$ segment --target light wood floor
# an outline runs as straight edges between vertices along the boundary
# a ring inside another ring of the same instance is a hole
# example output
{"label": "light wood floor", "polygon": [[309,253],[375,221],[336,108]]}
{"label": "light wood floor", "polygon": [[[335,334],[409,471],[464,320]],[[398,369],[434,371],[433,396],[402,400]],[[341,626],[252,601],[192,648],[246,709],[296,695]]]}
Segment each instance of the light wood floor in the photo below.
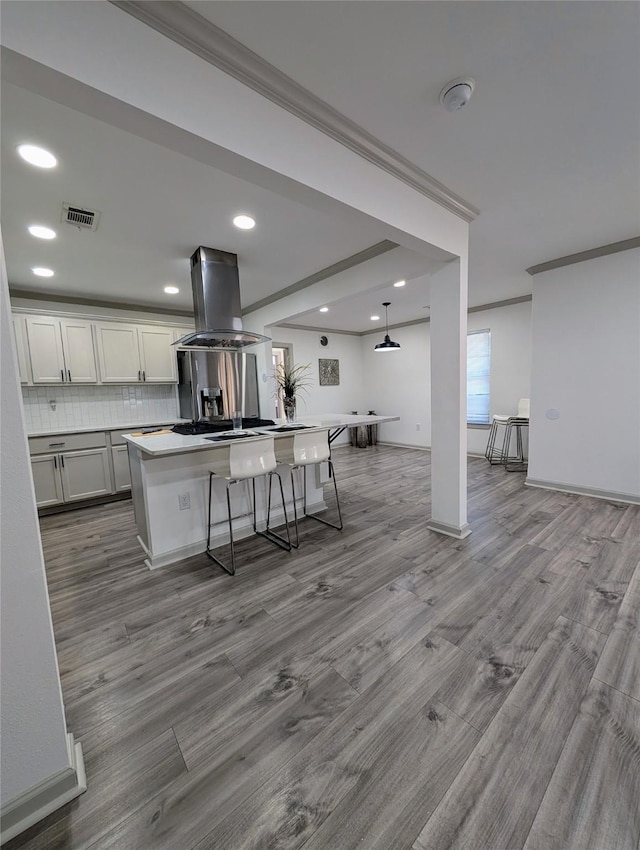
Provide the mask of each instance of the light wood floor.
{"label": "light wood floor", "polygon": [[429,453],[380,446],[367,449],[340,448],[334,453],[345,519],[343,534],[307,520],[300,551],[285,554],[262,539],[242,542],[236,578],[221,573],[204,555],[152,573],[144,568],[129,501],[43,519],[43,540],[69,728],[83,744],[89,784],[87,793],[7,845],[7,850],[241,850],[356,850],[636,850],[640,837],[640,508],[525,487],[523,473],[508,473],[477,458],[469,461],[470,537],[462,542],[427,531]]}

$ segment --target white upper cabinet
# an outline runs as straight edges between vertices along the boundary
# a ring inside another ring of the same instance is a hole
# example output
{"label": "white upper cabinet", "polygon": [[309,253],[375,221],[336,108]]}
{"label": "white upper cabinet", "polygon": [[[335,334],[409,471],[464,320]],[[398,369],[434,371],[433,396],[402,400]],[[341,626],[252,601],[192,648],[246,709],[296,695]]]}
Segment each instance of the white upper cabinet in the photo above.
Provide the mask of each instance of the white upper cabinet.
{"label": "white upper cabinet", "polygon": [[174,340],[174,329],[164,327],[127,325],[117,322],[110,323],[97,323],[96,328],[101,381],[105,383],[136,383],[140,382],[173,383],[177,382],[176,354],[172,344]]}
{"label": "white upper cabinet", "polygon": [[96,362],[91,323],[86,320],[61,319],[49,316],[27,316],[26,327],[30,362],[34,384],[42,384],[75,382],[82,383],[97,383]]}
{"label": "white upper cabinet", "polygon": [[101,382],[106,383],[136,383],[141,380],[141,370],[138,343],[137,326],[111,322],[96,324],[97,343]]}
{"label": "white upper cabinet", "polygon": [[161,383],[177,382],[177,361],[175,349],[172,344],[174,340],[174,330],[169,328],[154,327],[150,326],[138,328],[138,335],[142,375],[143,381]]}
{"label": "white upper cabinet", "polygon": [[91,324],[83,320],[61,319],[61,326],[63,349],[67,380],[72,383],[97,383],[97,372],[95,351]]}
{"label": "white upper cabinet", "polygon": [[17,357],[21,384],[28,385],[32,383],[26,341],[25,321],[23,316],[17,315],[13,315],[12,320],[14,336],[14,341]]}
{"label": "white upper cabinet", "polygon": [[65,381],[65,368],[59,319],[51,317],[27,317],[26,324],[30,359],[34,383],[40,384],[47,383],[61,383]]}

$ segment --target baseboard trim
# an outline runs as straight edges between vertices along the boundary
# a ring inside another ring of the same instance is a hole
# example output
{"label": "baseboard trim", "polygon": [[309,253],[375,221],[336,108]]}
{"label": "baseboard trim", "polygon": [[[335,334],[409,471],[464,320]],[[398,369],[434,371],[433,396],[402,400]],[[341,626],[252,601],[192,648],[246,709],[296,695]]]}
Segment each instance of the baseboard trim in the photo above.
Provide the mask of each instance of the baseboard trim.
{"label": "baseboard trim", "polygon": [[469,536],[472,532],[472,530],[468,523],[461,526],[456,526],[430,519],[427,523],[427,527],[428,529],[441,534],[459,539],[463,539]]}
{"label": "baseboard trim", "polygon": [[431,452],[431,447],[429,446],[411,444],[396,442],[391,442],[378,439],[377,445],[392,447],[405,448],[428,452]]}
{"label": "baseboard trim", "polygon": [[584,487],[549,481],[527,477],[524,482],[528,486],[592,497],[612,501],[617,501],[630,504],[640,505],[640,496],[631,494],[621,493],[594,488]]}
{"label": "baseboard trim", "polygon": [[[203,535],[202,539],[170,551],[154,556],[138,536],[138,541],[146,554],[144,562],[148,569],[153,570],[167,566],[205,552],[206,548],[206,539]],[[234,518],[234,540],[239,540],[254,536],[253,521],[250,515]],[[226,521],[218,531],[212,530],[211,544],[213,549],[229,543],[229,537]],[[276,528],[284,524],[284,513],[281,506],[277,509],[273,508],[271,525]],[[307,505],[307,513],[318,513],[328,508],[327,504],[322,501]],[[298,518],[302,517],[303,507],[302,499],[296,502],[298,506]],[[293,512],[288,508],[288,522],[293,523]],[[257,527],[262,526],[264,522]]]}
{"label": "baseboard trim", "polygon": [[80,795],[87,789],[86,776],[81,743],[74,741],[73,734],[67,733],[67,746],[70,766],[24,792],[4,807],[1,816],[0,844],[4,845],[8,841]]}

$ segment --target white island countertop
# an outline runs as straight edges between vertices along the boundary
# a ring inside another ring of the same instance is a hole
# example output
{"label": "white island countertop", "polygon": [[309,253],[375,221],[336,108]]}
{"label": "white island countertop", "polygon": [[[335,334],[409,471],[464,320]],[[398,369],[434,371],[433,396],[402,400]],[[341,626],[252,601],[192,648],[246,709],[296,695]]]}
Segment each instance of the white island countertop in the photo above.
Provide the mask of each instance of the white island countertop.
{"label": "white island countertop", "polygon": [[[157,433],[140,436],[122,435],[128,444],[135,447],[145,454],[151,457],[163,456],[195,451],[210,450],[220,446],[230,445],[234,440],[217,439],[213,441],[206,438],[220,435],[182,435],[177,433],[163,434]],[[378,424],[399,420],[399,416],[360,415],[327,413],[301,417],[295,423],[321,429],[329,429],[330,442],[346,428]],[[255,428],[256,439],[270,433],[276,438],[290,436],[296,431],[272,433],[268,428]],[[274,427],[285,424],[281,419]],[[244,439],[250,440],[251,436]]]}
{"label": "white island countertop", "polygon": [[65,434],[94,433],[112,431],[117,431],[129,428],[133,431],[148,427],[172,425],[191,422],[190,420],[181,418],[169,418],[160,420],[156,419],[139,422],[124,421],[124,422],[117,421],[109,424],[101,424],[77,426],[70,425],[65,427],[59,426],[36,429],[27,429],[27,437],[54,436]]}

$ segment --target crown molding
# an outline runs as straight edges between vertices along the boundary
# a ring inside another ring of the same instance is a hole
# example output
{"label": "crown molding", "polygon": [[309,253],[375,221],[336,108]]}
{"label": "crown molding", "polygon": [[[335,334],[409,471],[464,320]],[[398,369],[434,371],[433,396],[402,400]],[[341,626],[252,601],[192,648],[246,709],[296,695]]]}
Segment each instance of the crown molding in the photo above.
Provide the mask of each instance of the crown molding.
{"label": "crown molding", "polygon": [[[126,303],[117,301],[90,298],[83,295],[45,292],[9,286],[10,298],[58,303],[75,304],[88,307],[99,307],[127,311],[159,314],[185,318],[193,321],[194,317],[193,311],[188,311],[168,308],[147,304]],[[21,308],[13,308],[20,310]]]}
{"label": "crown molding", "polygon": [[640,236],[628,239],[562,257],[527,268],[526,272],[533,276],[533,275],[552,270],[558,268],[609,255],[640,247]]}
{"label": "crown molding", "polygon": [[399,247],[396,243],[389,240],[384,240],[357,253],[337,262],[266,297],[247,306],[242,312],[243,317],[262,308],[315,284],[338,274]]}
{"label": "crown molding", "polygon": [[112,4],[239,81],[297,117],[469,223],[479,214],[479,210],[390,147],[386,145],[335,109],[300,85],[281,71],[179,0],[164,0],[160,2],[142,2],[138,0],[109,0]]}
{"label": "crown molding", "polygon": [[[362,337],[370,335],[379,335],[386,327],[381,324],[374,328],[363,331],[350,331],[324,327],[310,326],[284,322],[274,323],[274,327],[278,327],[309,331],[322,334],[335,333]],[[496,302],[492,302],[468,308],[467,313],[481,312],[493,309],[508,307],[513,305],[532,301],[532,295],[525,295]],[[387,325],[389,330],[403,329],[415,325],[431,323],[431,318],[427,316],[421,318]],[[481,332],[479,331],[471,331],[470,333]]]}
{"label": "crown molding", "polygon": [[301,325],[290,323],[283,322],[272,325],[274,327],[318,333],[322,335],[333,334],[337,334],[360,337],[364,333],[356,331],[350,331],[332,328],[319,328],[311,326]]}

